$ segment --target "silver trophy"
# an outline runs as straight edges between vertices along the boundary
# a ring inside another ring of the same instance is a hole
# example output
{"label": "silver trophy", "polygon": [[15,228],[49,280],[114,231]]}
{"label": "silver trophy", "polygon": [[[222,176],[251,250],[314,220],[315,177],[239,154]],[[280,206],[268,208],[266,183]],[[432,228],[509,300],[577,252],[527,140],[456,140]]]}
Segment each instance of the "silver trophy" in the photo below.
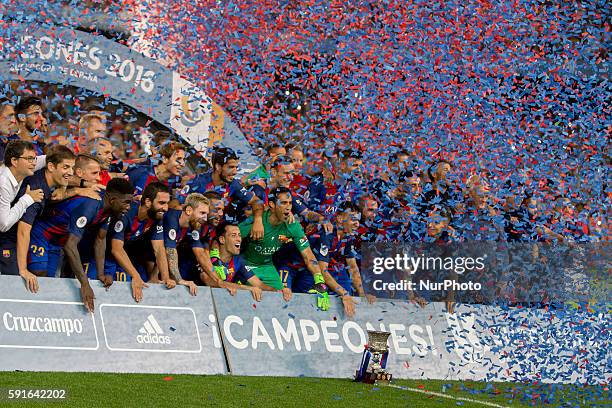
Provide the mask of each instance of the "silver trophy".
{"label": "silver trophy", "polygon": [[389,350],[387,340],[390,335],[390,332],[372,331],[368,331],[368,343],[365,347],[360,366],[356,373],[355,381],[372,384],[378,381],[388,382],[392,379],[392,375],[385,370],[388,358]]}

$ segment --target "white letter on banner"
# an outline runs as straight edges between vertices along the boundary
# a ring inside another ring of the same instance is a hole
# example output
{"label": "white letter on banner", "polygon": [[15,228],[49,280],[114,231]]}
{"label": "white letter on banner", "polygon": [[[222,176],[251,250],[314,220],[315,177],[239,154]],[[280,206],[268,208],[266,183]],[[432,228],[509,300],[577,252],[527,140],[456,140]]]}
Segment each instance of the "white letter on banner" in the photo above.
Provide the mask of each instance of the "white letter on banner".
{"label": "white letter on banner", "polygon": [[221,343],[219,337],[219,335],[216,322],[216,318],[214,314],[209,314],[209,320],[212,324],[212,329],[213,343],[216,348],[221,348]]}
{"label": "white letter on banner", "polygon": [[101,67],[101,62],[100,58],[97,54],[98,51],[100,51],[98,47],[92,46],[89,50],[89,55],[90,61],[88,65],[91,70],[97,70]]}
{"label": "white letter on banner", "polygon": [[9,320],[12,316],[13,315],[9,312],[5,312],[3,316],[3,321],[4,325],[7,330],[12,331],[14,330],[14,327],[9,327]]}
{"label": "white letter on banner", "polygon": [[380,328],[378,329],[374,328],[374,327],[371,323],[367,322],[366,325],[366,330],[371,331],[383,331],[383,332],[387,331],[384,324],[382,323],[380,324]]}
{"label": "white letter on banner", "polygon": [[253,319],[252,336],[252,348],[257,350],[257,346],[259,342],[267,343],[270,349],[273,350],[275,349],[274,344],[272,340],[260,319],[256,315]]}
{"label": "white letter on banner", "polygon": [[406,328],[403,324],[389,324],[389,330],[391,334],[392,341],[394,349],[397,354],[403,354],[410,355],[411,353],[410,348],[405,348],[401,347],[400,343],[409,343],[404,333]]}
{"label": "white letter on banner", "polygon": [[[300,321],[301,331],[304,342],[305,349],[308,351],[311,351],[311,343],[318,341],[320,337],[319,332],[318,326],[314,322],[310,320],[301,319]],[[308,333],[308,327],[313,329],[312,333]]]}
{"label": "white letter on banner", "polygon": [[[367,342],[365,334],[361,327],[355,322],[351,321],[348,321],[344,323],[342,330],[342,336],[346,345],[349,349],[355,353],[360,353],[364,351],[364,346]],[[358,345],[354,345],[350,340],[348,333],[350,329],[355,330],[358,334],[360,338]]]}
{"label": "white letter on banner", "polygon": [[[54,41],[50,38],[46,36],[42,36],[37,42],[36,45],[36,50],[42,60],[43,58],[44,60],[49,59],[53,56],[54,52]],[[47,53],[44,52],[43,48],[43,44],[44,42],[48,43],[48,48],[49,46]]]}
{"label": "white letter on banner", "polygon": [[248,342],[245,338],[239,342],[235,340],[231,333],[230,328],[231,324],[235,323],[243,326],[243,321],[239,316],[229,315],[224,321],[223,328],[225,335],[229,342],[232,346],[238,349],[246,349],[248,346]]}
{"label": "white letter on banner", "polygon": [[[424,339],[417,335],[417,333],[423,333],[423,329],[419,326],[414,324],[409,326],[409,333],[411,337],[418,345],[414,345],[413,348],[414,353],[420,356],[424,356],[427,355],[427,347],[428,347],[427,343]],[[421,347],[417,346],[420,345]]]}
{"label": "white letter on banner", "polygon": [[293,319],[288,320],[287,324],[287,328],[286,332],[277,318],[273,318],[272,323],[276,338],[279,350],[284,350],[284,344],[283,340],[288,343],[293,339],[296,351],[301,351],[301,345],[300,343],[296,325]]}
{"label": "white letter on banner", "polygon": [[337,352],[342,353],[344,348],[340,345],[332,345],[331,342],[333,340],[339,340],[339,335],[336,333],[332,333],[328,332],[328,328],[336,328],[338,324],[334,321],[321,321],[321,326],[323,337],[324,342],[326,347],[329,352]]}

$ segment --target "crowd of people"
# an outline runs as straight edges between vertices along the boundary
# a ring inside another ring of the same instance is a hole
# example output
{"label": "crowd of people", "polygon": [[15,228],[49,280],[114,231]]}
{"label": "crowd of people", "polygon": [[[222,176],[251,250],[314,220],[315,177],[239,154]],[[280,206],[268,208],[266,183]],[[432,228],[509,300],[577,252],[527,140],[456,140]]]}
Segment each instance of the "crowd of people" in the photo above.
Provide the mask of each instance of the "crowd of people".
{"label": "crowd of people", "polygon": [[[270,144],[263,149],[260,168],[246,175],[240,172],[240,155],[226,147],[214,147],[208,172],[186,167],[189,149],[169,132],[159,132],[151,140],[150,155],[127,164],[113,156],[117,147],[108,136],[110,119],[104,111],[93,110],[81,115],[73,144],[47,139],[48,113],[42,100],[31,95],[14,100],[0,99],[0,220],[0,274],[22,276],[28,290],[35,293],[39,288],[38,276],[78,278],[84,305],[93,312],[94,297],[89,280],[99,280],[108,288],[115,281],[129,281],[135,301],[140,302],[147,285],[185,286],[194,297],[200,285],[251,292],[254,299],[259,301],[265,291],[279,291],[287,301],[295,293],[314,293],[318,307],[326,311],[330,304],[330,294],[340,297],[348,315],[354,314],[355,296],[376,302],[372,293],[366,293],[360,272],[362,244],[380,242],[458,242],[474,240],[520,242],[599,242],[609,240],[609,225],[605,214],[593,210],[587,201],[576,207],[570,197],[555,193],[556,184],[535,182],[527,173],[521,181],[507,180],[504,197],[491,190],[487,171],[473,174],[461,184],[456,180],[452,161],[436,160],[423,167],[428,158],[417,157],[413,151],[390,146],[386,166],[374,175],[364,172],[365,151],[345,146],[324,153],[306,151],[300,143]],[[556,198],[544,210],[538,199],[543,191]]]}

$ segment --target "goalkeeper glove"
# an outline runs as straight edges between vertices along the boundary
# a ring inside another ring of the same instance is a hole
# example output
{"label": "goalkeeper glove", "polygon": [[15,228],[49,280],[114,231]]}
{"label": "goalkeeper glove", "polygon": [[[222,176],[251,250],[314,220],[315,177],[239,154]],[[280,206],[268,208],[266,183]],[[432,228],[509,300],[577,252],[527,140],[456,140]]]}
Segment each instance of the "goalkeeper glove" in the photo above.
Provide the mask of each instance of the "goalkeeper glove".
{"label": "goalkeeper glove", "polygon": [[213,266],[213,271],[218,275],[220,279],[225,281],[227,277],[226,270],[225,266],[223,264],[220,259],[219,251],[218,249],[214,249],[210,251],[210,254],[211,262]]}
{"label": "goalkeeper glove", "polygon": [[330,306],[329,294],[327,292],[327,288],[322,274],[314,274],[314,285],[308,292],[308,293],[317,295],[317,307],[322,310],[327,311]]}

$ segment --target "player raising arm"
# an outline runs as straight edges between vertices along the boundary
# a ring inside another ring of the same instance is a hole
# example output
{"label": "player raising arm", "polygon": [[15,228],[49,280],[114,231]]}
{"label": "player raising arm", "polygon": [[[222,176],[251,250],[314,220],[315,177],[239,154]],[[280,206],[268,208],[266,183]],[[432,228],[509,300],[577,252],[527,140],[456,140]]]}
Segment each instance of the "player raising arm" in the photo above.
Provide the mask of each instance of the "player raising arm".
{"label": "player raising arm", "polygon": [[[303,258],[307,268],[313,276],[315,284],[314,288],[319,295],[318,306],[323,310],[327,310],[329,306],[329,298],[326,291],[325,282],[317,261],[310,247],[301,225],[295,221],[291,222],[293,217],[291,212],[292,204],[292,197],[289,189],[281,187],[270,191],[268,195],[268,202],[269,210],[265,211],[263,216],[264,236],[262,240],[246,239],[242,254],[247,266],[251,267],[256,276],[265,284],[282,291],[285,299],[289,300],[292,293],[290,288],[285,287],[271,258],[285,243],[294,242]],[[252,225],[252,218],[240,224],[241,236],[247,237]]]}
{"label": "player raising arm", "polygon": [[197,192],[203,194],[208,191],[215,191],[221,194],[224,200],[226,200],[225,215],[226,220],[234,222],[238,222],[243,220],[243,208],[250,205],[253,211],[253,225],[250,231],[252,239],[261,239],[263,235],[263,226],[262,222],[263,204],[259,198],[252,192],[247,190],[236,178],[238,171],[239,159],[235,152],[228,148],[217,148],[212,155],[212,171],[200,174],[195,178],[189,182],[183,190],[183,197],[188,193]]}

